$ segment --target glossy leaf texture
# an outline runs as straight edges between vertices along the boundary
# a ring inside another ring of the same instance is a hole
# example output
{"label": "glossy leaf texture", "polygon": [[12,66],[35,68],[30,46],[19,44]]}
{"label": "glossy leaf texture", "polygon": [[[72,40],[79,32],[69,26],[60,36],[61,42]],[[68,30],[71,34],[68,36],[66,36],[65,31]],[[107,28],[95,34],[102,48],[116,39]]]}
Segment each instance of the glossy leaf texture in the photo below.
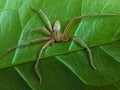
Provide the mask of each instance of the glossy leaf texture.
{"label": "glossy leaf texture", "polygon": [[[45,90],[81,90],[94,90],[98,89],[102,90],[111,89],[109,90],[119,89],[120,74],[119,70],[120,66],[120,54],[119,56],[120,50],[120,16],[107,16],[103,17],[99,16],[97,17],[90,17],[76,21],[71,27],[68,34],[71,35],[80,36],[87,44],[91,48],[92,52],[93,58],[94,63],[97,69],[95,70],[92,69],[89,64],[89,59],[85,49],[79,44],[77,40],[72,40],[68,42],[60,42],[50,46],[46,49],[42,55],[41,63],[39,65],[39,69],[41,73],[42,79],[43,77],[42,85],[39,85],[37,76],[34,71],[34,63],[39,53],[40,49],[46,42],[42,42],[27,46],[23,48],[19,48],[11,52],[0,59],[0,70],[1,74],[0,81],[0,90],[7,90],[6,85],[10,87],[11,90],[16,90],[15,88],[26,90],[32,89],[33,90],[40,90],[38,89]],[[3,53],[6,49],[15,45],[19,45],[25,42],[29,42],[31,40],[42,37],[47,36],[42,33],[38,32],[33,32],[28,41],[26,38],[27,34],[32,28],[46,26],[42,19],[38,14],[31,10],[30,5],[34,6],[33,7],[42,9],[43,11],[48,17],[53,25],[56,20],[59,20],[61,24],[61,31],[63,32],[67,24],[73,17],[82,15],[93,14],[113,14],[120,13],[120,0],[103,0],[105,1],[97,0],[50,0],[52,1],[46,0],[1,0],[0,3],[0,53]],[[17,85],[13,86],[15,82]],[[11,77],[11,79],[8,78]]]}

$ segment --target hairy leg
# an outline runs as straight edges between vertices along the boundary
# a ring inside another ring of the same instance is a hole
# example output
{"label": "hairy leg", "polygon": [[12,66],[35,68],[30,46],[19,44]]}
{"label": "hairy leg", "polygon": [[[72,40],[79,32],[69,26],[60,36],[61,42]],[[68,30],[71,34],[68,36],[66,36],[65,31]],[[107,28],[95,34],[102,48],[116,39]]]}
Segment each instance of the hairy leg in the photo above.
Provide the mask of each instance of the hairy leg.
{"label": "hairy leg", "polygon": [[50,30],[51,33],[52,31],[52,26],[50,21],[41,9],[39,9],[39,10],[32,7],[32,6],[31,4],[31,9],[39,14],[47,25],[49,30]]}
{"label": "hairy leg", "polygon": [[90,49],[87,45],[80,37],[76,36],[64,36],[65,39],[68,38],[67,40],[75,38],[79,40],[79,44],[80,43],[82,47],[86,48],[87,51],[89,56],[90,61],[90,65],[91,65],[93,69],[97,69],[96,68],[93,62],[91,50]]}
{"label": "hairy leg", "polygon": [[70,27],[74,22],[74,21],[85,18],[90,17],[105,16],[103,17],[108,16],[119,16],[120,14],[120,13],[116,14],[109,14],[105,13],[107,14],[90,14],[81,16],[77,16],[71,19],[67,25],[63,33],[65,35],[66,35]]}
{"label": "hairy leg", "polygon": [[27,36],[27,38],[28,40],[30,36],[33,31],[41,31],[41,30],[45,32],[43,33],[45,33],[49,36],[52,34],[44,27],[37,27],[39,28],[34,28],[30,30]]}
{"label": "hairy leg", "polygon": [[44,45],[40,51],[37,59],[35,65],[35,71],[39,79],[39,83],[41,84],[42,80],[40,73],[38,69],[38,65],[41,57],[41,55],[44,49],[45,49],[54,41],[52,39],[50,40]]}
{"label": "hairy leg", "polygon": [[76,37],[79,41],[82,47],[86,48],[87,51],[89,56],[90,61],[90,65],[91,65],[93,69],[97,69],[96,68],[93,62],[92,54],[90,49],[87,45],[80,37],[76,36]]}
{"label": "hairy leg", "polygon": [[27,45],[39,42],[49,40],[51,38],[47,37],[43,37],[43,38],[36,39],[29,42],[24,43],[19,45],[16,45],[8,49],[0,55],[0,58],[4,57],[6,55],[10,52],[16,49],[17,48],[19,48],[27,46]]}

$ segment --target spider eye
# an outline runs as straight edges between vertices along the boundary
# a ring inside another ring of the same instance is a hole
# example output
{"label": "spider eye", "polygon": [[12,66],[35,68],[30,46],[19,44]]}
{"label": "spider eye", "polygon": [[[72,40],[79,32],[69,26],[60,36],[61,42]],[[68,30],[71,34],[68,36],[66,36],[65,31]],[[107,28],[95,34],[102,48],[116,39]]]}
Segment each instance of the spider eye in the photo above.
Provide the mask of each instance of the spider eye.
{"label": "spider eye", "polygon": [[60,31],[60,22],[57,20],[54,25],[53,28],[54,31]]}

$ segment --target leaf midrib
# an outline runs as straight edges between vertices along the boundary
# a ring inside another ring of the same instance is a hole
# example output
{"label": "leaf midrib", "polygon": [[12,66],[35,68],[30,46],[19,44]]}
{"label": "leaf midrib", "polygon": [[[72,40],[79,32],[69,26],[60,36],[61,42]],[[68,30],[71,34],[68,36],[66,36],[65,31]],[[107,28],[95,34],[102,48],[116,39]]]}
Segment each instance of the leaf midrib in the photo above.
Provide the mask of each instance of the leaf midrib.
{"label": "leaf midrib", "polygon": [[[19,66],[17,65],[22,65],[28,63],[35,62],[36,60],[37,59],[31,60],[30,60],[26,62],[24,59],[24,62],[18,62],[7,65],[7,67],[5,66],[0,68],[0,71],[2,69],[6,69],[12,67]],[[63,52],[65,53],[60,53],[49,56],[45,57],[44,57],[40,60],[44,60],[44,59],[56,56],[58,56],[66,54],[75,52],[83,50],[84,48],[80,49],[79,49]],[[108,44],[103,44],[99,46],[93,46],[90,48],[100,47],[102,51],[103,51],[111,57],[115,59],[117,61],[115,57],[110,54],[105,50],[101,48],[103,45],[107,45],[111,43],[106,43]],[[114,40],[113,44],[115,42]],[[116,39],[116,41],[117,41],[117,40]]]}

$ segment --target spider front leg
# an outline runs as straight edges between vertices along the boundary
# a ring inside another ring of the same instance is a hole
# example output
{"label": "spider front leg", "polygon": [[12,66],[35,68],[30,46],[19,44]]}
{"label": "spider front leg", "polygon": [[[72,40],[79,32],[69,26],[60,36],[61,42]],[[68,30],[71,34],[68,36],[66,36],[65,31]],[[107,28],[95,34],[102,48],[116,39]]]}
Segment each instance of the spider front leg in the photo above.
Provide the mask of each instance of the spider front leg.
{"label": "spider front leg", "polygon": [[50,21],[43,11],[41,9],[37,9],[33,7],[31,6],[33,5],[30,6],[32,10],[38,13],[42,18],[46,24],[48,28],[50,31],[51,33],[52,31],[52,26]]}
{"label": "spider front leg", "polygon": [[35,71],[39,79],[39,84],[41,84],[42,80],[40,73],[38,70],[38,66],[41,56],[42,53],[44,49],[46,49],[49,45],[53,43],[53,40],[52,39],[50,40],[42,47],[40,51],[37,59],[35,65]]}
{"label": "spider front leg", "polygon": [[28,40],[30,36],[33,31],[41,31],[41,30],[46,34],[49,36],[52,34],[44,27],[37,27],[39,28],[34,28],[30,30],[27,36],[27,38]]}
{"label": "spider front leg", "polygon": [[120,14],[120,13],[116,14],[118,13],[112,14],[107,13],[105,14],[90,14],[81,16],[77,16],[71,19],[67,25],[63,33],[65,35],[68,33],[69,29],[74,22],[75,21],[85,18],[90,17],[99,17],[97,16],[101,17],[105,16],[103,17],[108,16],[110,16],[108,17],[113,16],[119,16]]}

